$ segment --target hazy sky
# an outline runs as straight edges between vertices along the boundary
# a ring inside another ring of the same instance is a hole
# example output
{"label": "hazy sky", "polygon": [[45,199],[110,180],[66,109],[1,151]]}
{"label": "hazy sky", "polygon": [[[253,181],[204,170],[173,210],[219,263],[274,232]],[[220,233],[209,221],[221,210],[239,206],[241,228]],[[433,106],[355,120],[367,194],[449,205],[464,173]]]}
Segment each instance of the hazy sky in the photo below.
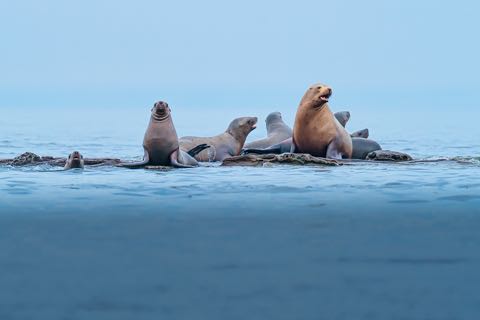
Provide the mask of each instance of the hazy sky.
{"label": "hazy sky", "polygon": [[401,106],[412,102],[427,106],[476,106],[480,83],[479,4],[475,1],[257,1],[120,1],[116,0],[74,1],[19,1],[0,1],[0,107],[39,106],[117,106],[150,105],[154,100],[163,99],[176,104],[194,106],[250,106],[296,105],[308,85],[315,82],[323,82],[332,86],[337,103],[352,104]]}

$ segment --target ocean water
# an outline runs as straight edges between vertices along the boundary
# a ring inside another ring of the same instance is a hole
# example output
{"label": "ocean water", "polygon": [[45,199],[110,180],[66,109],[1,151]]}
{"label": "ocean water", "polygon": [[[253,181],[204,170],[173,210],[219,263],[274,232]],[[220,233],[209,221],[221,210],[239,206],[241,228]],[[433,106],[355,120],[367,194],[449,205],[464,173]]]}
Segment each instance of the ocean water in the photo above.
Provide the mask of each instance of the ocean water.
{"label": "ocean water", "polygon": [[[480,249],[480,128],[476,124],[479,113],[470,109],[396,108],[342,107],[332,106],[333,111],[350,110],[352,117],[346,128],[352,131],[369,127],[371,135],[385,149],[407,152],[416,159],[445,160],[416,163],[357,163],[334,167],[303,166],[243,167],[222,167],[214,162],[196,168],[161,171],[100,167],[66,171],[50,166],[0,167],[0,319],[311,319],[476,319],[480,314]],[[143,134],[149,117],[150,106],[112,108],[39,108],[0,108],[0,158],[11,158],[28,150],[40,155],[65,156],[77,149],[86,157],[113,157],[132,160],[141,158]],[[269,111],[281,111],[287,123],[293,124],[295,107],[196,108],[171,105],[173,117],[179,135],[213,135],[224,131],[231,119],[238,116],[259,116],[259,126],[248,138],[252,140],[265,136],[264,120]]]}

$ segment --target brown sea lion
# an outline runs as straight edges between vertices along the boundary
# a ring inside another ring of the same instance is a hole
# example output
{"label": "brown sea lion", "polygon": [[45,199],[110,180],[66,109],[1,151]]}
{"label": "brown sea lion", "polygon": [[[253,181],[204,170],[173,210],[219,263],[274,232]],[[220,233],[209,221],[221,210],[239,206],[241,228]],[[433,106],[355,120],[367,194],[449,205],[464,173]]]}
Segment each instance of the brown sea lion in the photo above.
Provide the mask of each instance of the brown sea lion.
{"label": "brown sea lion", "polygon": [[69,155],[66,161],[64,168],[65,170],[77,168],[82,169],[84,168],[84,159],[82,155],[77,151],[75,151],[70,154]]}
{"label": "brown sea lion", "polygon": [[171,110],[166,102],[160,101],[155,103],[151,111],[151,118],[145,134],[143,142],[144,154],[144,158],[142,162],[124,163],[120,163],[118,166],[130,168],[140,168],[147,165],[158,166],[171,166],[181,168],[190,168],[198,165],[198,161],[193,158],[194,154],[207,148],[209,146],[196,144],[192,146],[191,154],[180,149],[177,135],[171,115]]}
{"label": "brown sea lion", "polygon": [[[288,125],[283,122],[280,112],[274,112],[268,115],[266,120],[267,130],[267,137],[262,139],[258,140],[245,144],[244,149],[263,149],[271,147],[282,142],[283,141],[292,137],[292,131]],[[335,118],[339,121],[342,126],[345,127],[351,116],[350,111],[342,111],[334,113]],[[369,134],[369,129],[363,129],[350,134],[351,137],[357,137],[368,138]]]}
{"label": "brown sea lion", "polygon": [[209,150],[204,150],[195,155],[196,160],[205,162],[208,161],[222,161],[228,157],[239,155],[242,149],[246,139],[249,133],[256,128],[257,117],[242,117],[233,120],[225,132],[219,135],[212,137],[201,137],[187,136],[179,138],[180,148],[183,150],[188,150],[198,145],[203,144],[210,146]]}
{"label": "brown sea lion", "polygon": [[352,154],[352,143],[350,135],[334,116],[328,105],[328,101],[332,93],[332,89],[325,85],[319,84],[315,84],[308,89],[302,99],[298,108],[293,129],[292,146],[292,152],[301,153],[308,153],[314,156],[330,158],[334,159],[351,158]]}
{"label": "brown sea lion", "polygon": [[280,112],[272,112],[267,116],[266,121],[267,137],[245,144],[244,148],[266,148],[271,146],[291,137],[292,135],[292,130],[283,120]]}

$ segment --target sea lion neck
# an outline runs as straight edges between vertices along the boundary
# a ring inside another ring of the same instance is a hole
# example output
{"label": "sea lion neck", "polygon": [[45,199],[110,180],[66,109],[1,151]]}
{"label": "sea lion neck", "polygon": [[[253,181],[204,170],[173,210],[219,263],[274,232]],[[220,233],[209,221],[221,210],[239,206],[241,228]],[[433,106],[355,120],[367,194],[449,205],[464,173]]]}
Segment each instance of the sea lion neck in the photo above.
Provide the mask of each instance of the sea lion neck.
{"label": "sea lion neck", "polygon": [[159,116],[155,113],[152,113],[151,116],[150,120],[154,122],[163,122],[169,120],[171,118],[171,114],[169,113],[163,116]]}
{"label": "sea lion neck", "polygon": [[247,136],[239,127],[233,128],[230,126],[228,127],[225,133],[230,135],[236,140],[243,144],[244,144],[245,141]]}
{"label": "sea lion neck", "polygon": [[300,105],[299,110],[306,114],[314,114],[322,112],[326,112],[331,111],[327,102],[325,102],[319,105],[311,104],[312,103],[304,104]]}
{"label": "sea lion neck", "polygon": [[314,110],[319,112],[325,110],[330,110],[328,103],[324,102],[326,103],[323,103],[319,106],[313,106],[313,108]]}
{"label": "sea lion neck", "polygon": [[267,127],[267,132],[273,131],[280,128],[284,127],[286,125],[280,117],[279,119],[275,119],[271,121],[268,122]]}

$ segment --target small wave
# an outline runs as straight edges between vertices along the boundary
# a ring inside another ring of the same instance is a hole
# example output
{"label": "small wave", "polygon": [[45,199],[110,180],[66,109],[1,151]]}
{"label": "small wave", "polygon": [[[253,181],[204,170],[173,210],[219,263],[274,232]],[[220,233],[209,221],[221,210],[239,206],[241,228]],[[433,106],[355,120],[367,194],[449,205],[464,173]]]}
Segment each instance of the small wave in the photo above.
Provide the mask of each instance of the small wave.
{"label": "small wave", "polygon": [[402,204],[418,204],[431,202],[427,200],[413,199],[406,199],[404,200],[393,200],[389,201],[389,203]]}
{"label": "small wave", "polygon": [[451,201],[465,202],[468,201],[472,200],[476,200],[480,199],[480,196],[478,195],[452,195],[454,196],[449,196],[439,197],[438,200]]}
{"label": "small wave", "polygon": [[8,189],[5,191],[9,194],[16,195],[27,195],[32,194],[32,190],[31,189],[15,187],[12,187]]}
{"label": "small wave", "polygon": [[143,194],[139,193],[129,192],[114,192],[113,195],[117,196],[121,196],[136,197],[148,197],[148,195]]}
{"label": "small wave", "polygon": [[411,182],[398,181],[396,182],[390,182],[383,184],[383,187],[386,188],[396,188],[410,185],[413,183]]}
{"label": "small wave", "polygon": [[459,264],[468,262],[468,260],[464,258],[434,257],[397,257],[377,258],[363,257],[354,258],[346,257],[338,258],[336,262],[343,263],[354,263],[377,264],[386,264],[409,265],[444,265]]}
{"label": "small wave", "polygon": [[476,165],[480,164],[480,157],[453,157],[452,160],[457,162],[458,163],[472,164],[476,164]]}
{"label": "small wave", "polygon": [[468,164],[479,165],[480,163],[480,157],[458,156],[454,156],[456,157],[428,157],[419,159],[415,159],[407,163],[429,163],[448,162],[453,162],[461,164]]}
{"label": "small wave", "polygon": [[34,185],[37,183],[33,181],[23,180],[8,180],[8,183],[12,185],[12,186],[19,185]]}

